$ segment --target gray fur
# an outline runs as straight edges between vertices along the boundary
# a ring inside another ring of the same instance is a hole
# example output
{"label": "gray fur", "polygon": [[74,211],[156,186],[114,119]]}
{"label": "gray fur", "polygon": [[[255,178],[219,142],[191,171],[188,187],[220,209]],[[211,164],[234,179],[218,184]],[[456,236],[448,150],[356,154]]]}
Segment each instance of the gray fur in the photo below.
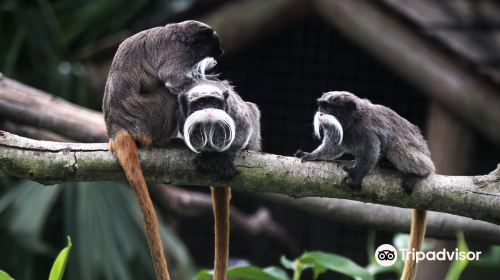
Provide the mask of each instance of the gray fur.
{"label": "gray fur", "polygon": [[336,117],[342,126],[344,133],[343,142],[338,146],[338,137],[331,137],[336,135],[331,127],[322,127],[324,134],[322,143],[317,149],[310,153],[306,153],[299,150],[295,155],[305,160],[333,160],[345,153],[353,155],[355,159],[354,167],[345,169],[349,175],[347,179],[353,187],[360,187],[362,180],[373,168],[379,160],[386,158],[400,171],[410,176],[427,176],[434,172],[434,165],[431,159],[428,147],[418,128],[389,108],[384,106],[373,104],[365,99],[361,99],[349,92],[332,92],[326,93],[318,99],[319,103],[326,102],[332,106],[328,111],[320,107],[319,111],[326,114],[330,114]]}
{"label": "gray fur", "polygon": [[[189,103],[203,96],[211,95],[218,98],[223,98],[222,93],[226,91],[230,94],[226,100],[227,104],[226,113],[235,121],[236,129],[235,139],[228,150],[234,152],[238,152],[245,149],[256,151],[260,151],[261,147],[260,130],[260,112],[256,104],[249,102],[245,102],[234,90],[227,81],[223,81],[214,79],[212,80],[199,80],[190,88],[195,88],[200,85],[212,85],[218,88],[218,91],[210,92],[199,92],[187,90],[179,95],[179,99],[186,98],[187,102]],[[187,117],[188,117],[187,112],[181,105],[178,117],[178,123],[179,131],[183,137],[183,132],[182,128]]]}
{"label": "gray fur", "polygon": [[192,72],[198,62],[207,57],[217,57],[222,54],[216,34],[208,25],[195,21],[186,21],[179,23],[174,23],[140,32],[123,41],[118,48],[112,63],[106,84],[103,102],[103,110],[109,138],[113,138],[120,130],[125,130],[133,135],[136,139],[140,137],[150,138],[154,146],[163,146],[176,132],[176,125],[175,114],[177,107],[177,94],[193,82]]}
{"label": "gray fur", "polygon": [[[234,163],[236,154],[242,150],[247,150],[260,151],[261,147],[260,124],[260,112],[255,104],[249,102],[245,102],[234,90],[227,81],[214,80],[200,80],[191,88],[179,94],[179,106],[178,121],[179,131],[183,137],[182,133],[185,122],[189,115],[198,110],[213,108],[208,105],[200,108],[194,108],[194,103],[202,97],[209,97],[224,104],[223,110],[235,121],[235,138],[227,150],[221,152],[213,149],[205,150],[198,154],[194,162],[200,170],[210,173],[214,173],[222,178],[227,179],[236,176],[238,172]],[[224,137],[215,135],[213,139],[224,139]],[[217,133],[222,133],[220,129]]]}

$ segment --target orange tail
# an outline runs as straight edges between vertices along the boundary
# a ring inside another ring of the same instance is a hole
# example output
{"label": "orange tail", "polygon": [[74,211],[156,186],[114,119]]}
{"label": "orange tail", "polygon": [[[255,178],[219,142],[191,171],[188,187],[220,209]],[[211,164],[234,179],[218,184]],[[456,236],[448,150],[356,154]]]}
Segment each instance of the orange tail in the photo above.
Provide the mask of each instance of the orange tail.
{"label": "orange tail", "polygon": [[214,228],[215,230],[215,248],[214,271],[214,280],[227,280],[227,273],[229,253],[229,244],[230,226],[229,221],[230,209],[231,189],[224,187],[211,187],[212,200],[215,224]]}
{"label": "orange tail", "polygon": [[141,168],[138,156],[138,148],[132,136],[128,133],[123,131],[117,134],[110,142],[110,149],[118,159],[134,192],[138,200],[143,217],[144,226],[156,274],[158,280],[170,280],[158,225],[158,221],[155,212]]}
{"label": "orange tail", "polygon": [[[408,253],[413,249],[416,251],[420,250],[425,234],[426,226],[426,219],[427,211],[421,210],[413,209],[413,214],[409,240],[408,247]],[[407,258],[404,265],[403,271],[401,276],[401,280],[415,280],[417,267],[415,260]]]}

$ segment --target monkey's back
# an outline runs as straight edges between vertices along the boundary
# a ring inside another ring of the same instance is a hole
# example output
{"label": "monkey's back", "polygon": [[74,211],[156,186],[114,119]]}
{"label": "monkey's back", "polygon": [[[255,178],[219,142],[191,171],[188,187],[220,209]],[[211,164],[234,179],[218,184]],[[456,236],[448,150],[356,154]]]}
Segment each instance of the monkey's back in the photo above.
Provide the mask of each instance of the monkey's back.
{"label": "monkey's back", "polygon": [[381,144],[381,155],[385,157],[394,164],[396,168],[404,172],[413,173],[420,175],[428,175],[434,171],[434,166],[430,157],[430,152],[427,144],[421,133],[419,128],[408,121],[389,108],[381,105],[369,104],[373,113],[369,115],[371,125],[367,125],[377,134]]}
{"label": "monkey's back", "polygon": [[260,113],[260,112],[256,104],[250,102],[246,102],[236,93],[232,90],[230,90],[230,94],[228,98],[228,103],[229,107],[228,114],[235,120],[237,129],[235,139],[231,148],[238,151],[243,149],[255,151],[260,151],[261,149]]}
{"label": "monkey's back", "polygon": [[103,101],[103,110],[109,139],[113,138],[121,129],[129,132],[136,140],[145,138],[151,141],[152,145],[159,146],[163,145],[176,133],[175,114],[177,103],[177,98],[158,82],[157,76],[144,49],[145,44],[148,37],[161,31],[162,27],[158,27],[140,32],[123,41],[120,45],[114,57],[106,83]]}

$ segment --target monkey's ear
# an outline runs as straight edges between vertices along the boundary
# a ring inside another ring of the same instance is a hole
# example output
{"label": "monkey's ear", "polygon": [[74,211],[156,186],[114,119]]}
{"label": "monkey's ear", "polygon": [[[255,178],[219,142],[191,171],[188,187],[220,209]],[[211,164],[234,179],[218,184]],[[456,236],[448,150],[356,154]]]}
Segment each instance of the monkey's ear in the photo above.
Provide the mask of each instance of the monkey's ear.
{"label": "monkey's ear", "polygon": [[350,111],[355,111],[357,108],[357,104],[354,102],[356,101],[348,100],[345,103],[345,107]]}
{"label": "monkey's ear", "polygon": [[226,101],[229,96],[229,92],[230,91],[226,90],[222,93],[224,98]]}

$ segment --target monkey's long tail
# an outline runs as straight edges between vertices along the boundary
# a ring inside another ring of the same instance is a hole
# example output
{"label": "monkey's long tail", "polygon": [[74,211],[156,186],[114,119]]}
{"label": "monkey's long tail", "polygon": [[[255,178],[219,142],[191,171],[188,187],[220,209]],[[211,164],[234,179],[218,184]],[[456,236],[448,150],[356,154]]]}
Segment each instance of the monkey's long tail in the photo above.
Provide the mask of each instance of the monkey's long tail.
{"label": "monkey's long tail", "polygon": [[159,230],[157,218],[140,165],[137,146],[134,140],[130,134],[126,132],[119,132],[110,142],[110,149],[118,159],[134,192],[135,192],[143,216],[144,226],[156,274],[157,280],[170,280],[170,279]]}
{"label": "monkey's long tail", "polygon": [[[412,220],[410,235],[407,252],[411,252],[412,248],[416,251],[420,250],[425,234],[426,228],[426,221],[427,211],[423,210],[413,209]],[[405,262],[402,274],[401,276],[401,280],[411,280],[415,279],[416,275],[417,264],[412,258],[408,257]]]}
{"label": "monkey's long tail", "polygon": [[229,223],[231,191],[230,187],[213,187],[212,185],[211,189],[214,217],[215,223],[214,227],[215,231],[215,247],[214,270],[214,280],[227,280],[227,273],[229,253],[229,245],[230,225]]}

